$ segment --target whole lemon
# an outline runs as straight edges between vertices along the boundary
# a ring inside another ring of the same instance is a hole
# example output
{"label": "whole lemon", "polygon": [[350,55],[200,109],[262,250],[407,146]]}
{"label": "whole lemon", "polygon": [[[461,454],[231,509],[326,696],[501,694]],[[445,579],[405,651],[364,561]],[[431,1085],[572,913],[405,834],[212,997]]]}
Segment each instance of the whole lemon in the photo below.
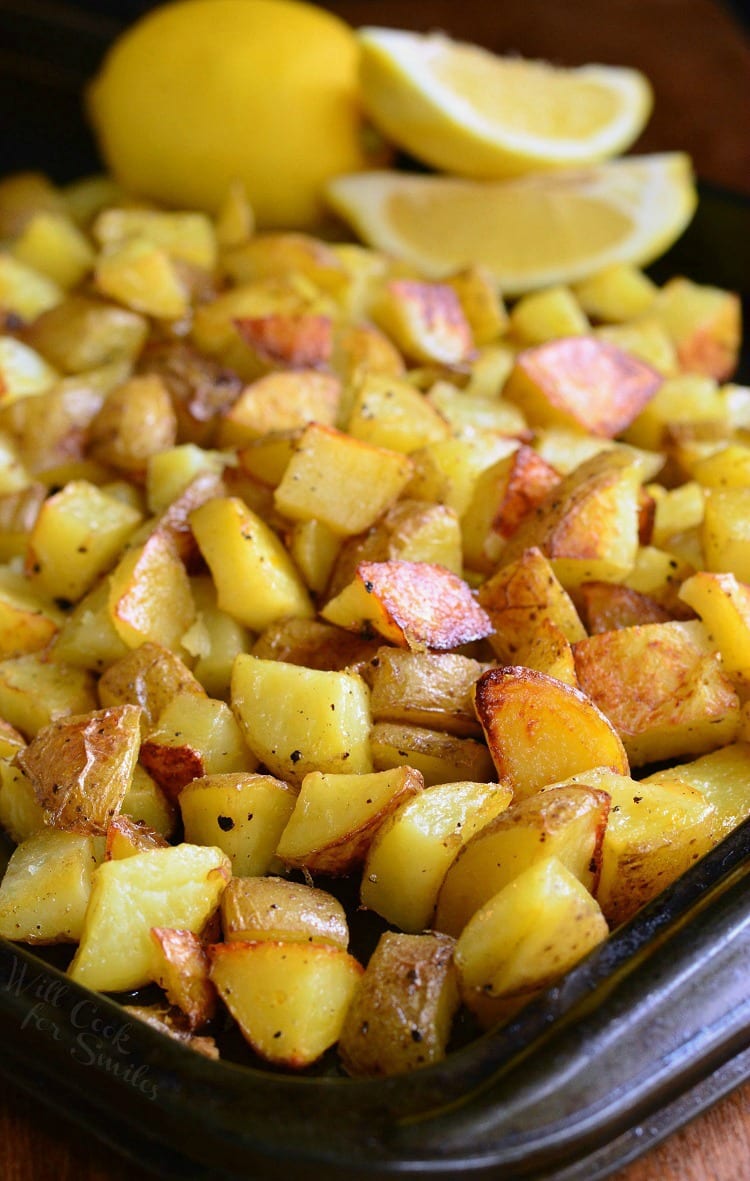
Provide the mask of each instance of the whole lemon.
{"label": "whole lemon", "polygon": [[132,193],[171,205],[215,211],[233,180],[242,180],[260,226],[306,228],[316,226],[322,214],[321,188],[330,177],[369,166],[359,99],[357,42],[353,30],[332,13],[296,0],[180,0],[147,14],[114,42],[88,92],[89,111],[103,158],[118,181]]}

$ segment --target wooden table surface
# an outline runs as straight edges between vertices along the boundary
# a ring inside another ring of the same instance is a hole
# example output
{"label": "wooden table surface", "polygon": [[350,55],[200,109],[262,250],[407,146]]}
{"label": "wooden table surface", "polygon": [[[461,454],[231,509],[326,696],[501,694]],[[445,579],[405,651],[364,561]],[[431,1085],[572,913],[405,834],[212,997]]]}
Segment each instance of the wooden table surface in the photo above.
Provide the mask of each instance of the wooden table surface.
{"label": "wooden table surface", "polygon": [[[356,24],[388,24],[419,29],[440,28],[455,36],[475,40],[495,49],[572,65],[592,61],[639,66],[651,79],[656,94],[653,118],[636,148],[643,151],[681,149],[690,151],[700,177],[750,195],[750,40],[728,5],[708,0],[515,0],[492,3],[446,0],[336,0],[326,5]],[[18,1092],[12,1084],[0,1082],[0,1181],[141,1181],[138,1175],[97,1142],[93,1142]],[[617,1181],[746,1181],[750,1174],[750,1087],[749,1083],[615,1177]]]}

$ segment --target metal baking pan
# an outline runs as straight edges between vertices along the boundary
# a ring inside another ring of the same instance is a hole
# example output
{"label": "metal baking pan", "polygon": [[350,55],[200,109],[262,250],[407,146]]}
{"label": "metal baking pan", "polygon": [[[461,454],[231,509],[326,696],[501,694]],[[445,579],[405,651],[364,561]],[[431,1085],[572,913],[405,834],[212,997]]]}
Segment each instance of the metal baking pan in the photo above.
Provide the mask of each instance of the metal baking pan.
{"label": "metal baking pan", "polygon": [[[0,939],[0,1072],[138,1165],[182,1181],[273,1181],[293,1175],[299,1181],[371,1181],[405,1175],[434,1179],[595,1181],[622,1167],[750,1076],[750,997],[745,983],[750,956],[750,821],[740,828],[508,1025],[456,1049],[444,1063],[386,1080],[351,1080],[334,1072],[298,1078],[253,1066],[207,1060],[128,1017],[115,1002],[74,985],[59,967],[59,950],[36,954]],[[99,167],[81,112],[80,83],[91,75],[118,24],[63,6],[3,0],[0,12],[0,103],[14,115],[0,127],[2,171],[36,167],[65,182]],[[659,282],[675,272],[737,290],[750,304],[750,201],[703,185],[698,213],[683,238],[652,272]],[[739,377],[750,377],[747,345]]]}

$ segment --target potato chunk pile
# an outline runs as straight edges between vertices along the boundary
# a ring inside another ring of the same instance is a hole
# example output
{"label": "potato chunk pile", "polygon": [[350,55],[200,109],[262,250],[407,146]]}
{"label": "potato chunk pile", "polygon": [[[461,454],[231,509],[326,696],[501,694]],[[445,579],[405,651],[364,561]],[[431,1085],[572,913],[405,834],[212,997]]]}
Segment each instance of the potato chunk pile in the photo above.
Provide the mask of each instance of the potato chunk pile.
{"label": "potato chunk pile", "polygon": [[[308,1068],[331,1050],[349,1074],[389,1075],[438,1061],[449,1050],[459,1012],[479,1029],[506,1019],[581,959],[750,813],[750,389],[730,382],[739,350],[739,300],[679,276],[658,289],[644,273],[620,264],[579,284],[526,294],[509,306],[480,266],[430,282],[393,259],[358,245],[281,232],[256,234],[236,187],[216,218],[139,206],[103,177],[62,188],[30,173],[0,182],[0,824],[14,846],[0,889],[0,934],[15,941],[72,944],[71,979],[117,995],[158,986],[162,1003],[131,1011],[212,1057],[231,1018],[259,1058],[289,1070]],[[380,917],[373,947],[358,946],[357,907]]]}

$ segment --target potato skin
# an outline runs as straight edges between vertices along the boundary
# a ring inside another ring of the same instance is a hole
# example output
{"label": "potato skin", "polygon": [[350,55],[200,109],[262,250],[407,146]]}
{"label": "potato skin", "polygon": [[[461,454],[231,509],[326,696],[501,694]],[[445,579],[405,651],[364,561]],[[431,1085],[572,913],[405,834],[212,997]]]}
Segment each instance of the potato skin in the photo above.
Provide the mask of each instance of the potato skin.
{"label": "potato skin", "polygon": [[342,1028],[338,1049],[345,1069],[352,1075],[381,1076],[404,1073],[444,1058],[452,1018],[458,1005],[458,989],[453,957],[454,942],[450,937],[435,933],[412,935],[386,932],[381,938],[360,982]]}

